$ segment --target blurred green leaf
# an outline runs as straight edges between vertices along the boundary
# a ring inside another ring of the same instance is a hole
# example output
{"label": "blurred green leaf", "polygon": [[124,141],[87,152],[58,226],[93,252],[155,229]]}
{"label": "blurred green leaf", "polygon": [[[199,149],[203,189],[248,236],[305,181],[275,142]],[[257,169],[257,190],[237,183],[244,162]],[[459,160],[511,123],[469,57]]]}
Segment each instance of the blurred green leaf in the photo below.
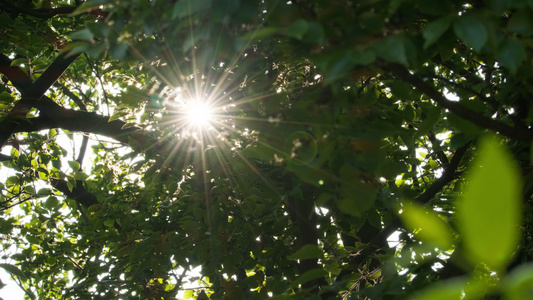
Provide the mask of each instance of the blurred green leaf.
{"label": "blurred green leaf", "polygon": [[0,263],[0,268],[2,268],[8,273],[21,279],[25,279],[26,277],[24,274],[17,266],[9,264],[2,263],[1,265]]}
{"label": "blurred green leaf", "polygon": [[18,67],[23,64],[26,64],[26,66],[29,62],[30,61],[26,58],[17,58],[19,59],[15,59],[12,61],[10,66],[13,67]]}
{"label": "blurred green leaf", "polygon": [[437,215],[437,213],[422,206],[416,203],[405,201],[402,204],[402,211],[400,217],[408,229],[414,233],[416,237],[420,239],[421,241],[433,244],[443,250],[451,249],[453,244],[453,238],[452,231],[448,224]]}
{"label": "blurred green leaf", "polygon": [[79,171],[80,167],[80,163],[76,161],[69,161],[68,163],[71,168],[76,172]]}
{"label": "blurred green leaf", "polygon": [[308,24],[304,19],[300,19],[295,21],[292,24],[284,30],[283,33],[288,36],[300,40],[302,39],[308,28]]}
{"label": "blurred green leaf", "polygon": [[69,37],[70,39],[75,40],[83,41],[92,42],[94,38],[94,36],[90,29],[86,28],[78,31],[76,31],[70,34]]}
{"label": "blurred green leaf", "polygon": [[376,54],[386,60],[392,62],[401,63],[399,64],[408,65],[405,41],[402,37],[394,35],[395,36],[390,36],[383,39],[377,43],[374,47]]}
{"label": "blurred green leaf", "polygon": [[515,33],[522,35],[529,36],[533,35],[533,12],[528,8],[518,10],[512,14],[507,26],[507,28],[510,32]]}
{"label": "blurred green leaf", "polygon": [[305,245],[300,249],[294,253],[288,256],[287,258],[292,260],[313,259],[315,259],[323,257],[323,253],[321,249],[316,245],[306,244],[308,245]]}
{"label": "blurred green leaf", "polygon": [[512,300],[533,299],[533,263],[527,263],[529,264],[522,265],[512,270],[506,277],[503,282],[504,297],[502,298],[505,300]]}
{"label": "blurred green leaf", "polygon": [[473,17],[469,16],[462,16],[454,20],[453,25],[454,30],[457,37],[463,41],[468,46],[479,52],[488,40],[488,35],[487,31],[485,27],[481,21]]}
{"label": "blurred green leaf", "polygon": [[56,197],[52,196],[53,197],[48,197],[45,203],[45,207],[50,210],[51,210],[57,207],[59,203],[59,201]]}
{"label": "blurred green leaf", "polygon": [[525,60],[526,56],[526,49],[523,43],[516,39],[509,39],[504,41],[498,50],[497,54],[497,58],[500,63],[505,67],[512,71],[516,71],[520,64]]}
{"label": "blurred green leaf", "polygon": [[290,284],[294,287],[296,287],[301,284],[308,282],[315,279],[321,278],[328,275],[329,273],[325,270],[321,268],[319,269],[313,269],[301,275],[295,280]]}
{"label": "blurred green leaf", "polygon": [[77,172],[74,174],[74,178],[77,180],[85,180],[90,176],[83,172]]}
{"label": "blurred green leaf", "polygon": [[179,0],[174,6],[173,13],[172,17],[180,19],[208,9],[211,7],[212,0]]}
{"label": "blurred green leaf", "polygon": [[516,250],[520,236],[521,210],[521,199],[522,181],[518,166],[508,151],[493,137],[486,137],[481,140],[478,146],[479,152],[470,169],[462,197],[458,200],[457,207],[458,229],[462,235],[463,243],[468,254],[468,258],[474,265],[483,262],[499,271],[505,268],[511,259],[511,254]]}
{"label": "blurred green leaf", "polygon": [[423,48],[425,49],[434,44],[444,33],[450,26],[452,21],[451,17],[445,17],[429,23],[426,27],[423,32],[423,36],[425,41]]}

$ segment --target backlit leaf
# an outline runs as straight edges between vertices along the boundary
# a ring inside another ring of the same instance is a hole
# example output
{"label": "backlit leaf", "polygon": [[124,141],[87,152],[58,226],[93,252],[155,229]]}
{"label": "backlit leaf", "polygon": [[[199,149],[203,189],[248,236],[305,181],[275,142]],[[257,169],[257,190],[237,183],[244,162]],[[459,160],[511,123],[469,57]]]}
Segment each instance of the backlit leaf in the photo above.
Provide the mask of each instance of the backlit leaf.
{"label": "backlit leaf", "polygon": [[409,230],[414,231],[416,237],[420,239],[421,241],[431,243],[442,249],[451,249],[453,241],[452,231],[448,224],[437,215],[437,213],[418,204],[410,202],[403,202],[402,211],[403,211],[400,215],[402,220]]}
{"label": "backlit leaf", "polygon": [[525,265],[520,266],[515,269],[505,278],[503,286],[504,286],[504,300],[512,300],[533,299],[533,264],[530,263]]}
{"label": "backlit leaf", "polygon": [[471,167],[464,193],[457,203],[457,213],[459,228],[469,260],[474,264],[484,262],[498,270],[504,268],[511,259],[511,254],[516,250],[520,236],[521,202],[522,181],[518,166],[508,151],[500,145],[495,138],[483,138],[478,147],[479,153]]}
{"label": "backlit leaf", "polygon": [[69,161],[68,163],[71,168],[75,171],[78,171],[80,168],[80,163],[76,161]]}

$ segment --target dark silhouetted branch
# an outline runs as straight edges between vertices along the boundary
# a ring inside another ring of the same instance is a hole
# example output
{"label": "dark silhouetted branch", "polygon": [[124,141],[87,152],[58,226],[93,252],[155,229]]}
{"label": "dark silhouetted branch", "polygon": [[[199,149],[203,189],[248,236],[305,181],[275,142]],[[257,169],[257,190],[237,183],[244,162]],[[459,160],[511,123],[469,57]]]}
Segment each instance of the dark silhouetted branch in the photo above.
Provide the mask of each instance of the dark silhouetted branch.
{"label": "dark silhouetted branch", "polygon": [[462,118],[482,127],[499,133],[510,138],[521,141],[528,142],[533,141],[533,131],[522,128],[516,128],[485,116],[469,109],[458,102],[451,101],[449,100],[433,86],[429,84],[417,76],[409,72],[410,71],[401,65],[393,64],[383,68],[386,70],[390,71],[401,79],[409,83],[418,90],[422,92],[434,100],[437,104]]}

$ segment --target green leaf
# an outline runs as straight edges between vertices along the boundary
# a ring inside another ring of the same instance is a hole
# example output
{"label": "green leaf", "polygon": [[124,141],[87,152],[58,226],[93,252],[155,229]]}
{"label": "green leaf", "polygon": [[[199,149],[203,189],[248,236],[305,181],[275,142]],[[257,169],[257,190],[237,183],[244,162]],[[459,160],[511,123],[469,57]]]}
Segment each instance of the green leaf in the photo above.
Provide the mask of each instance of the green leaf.
{"label": "green leaf", "polygon": [[123,60],[127,53],[128,47],[128,45],[124,43],[117,43],[119,44],[112,45],[109,50],[109,53],[112,58],[119,60]]}
{"label": "green leaf", "polygon": [[414,232],[415,236],[424,242],[431,243],[443,250],[450,249],[452,248],[453,240],[452,231],[448,224],[438,216],[435,212],[424,207],[418,204],[405,201],[402,206],[402,211],[400,217],[408,229]]}
{"label": "green leaf", "polygon": [[28,186],[24,187],[24,192],[28,193],[29,194],[35,194],[35,190],[33,186]]}
{"label": "green leaf", "polygon": [[351,51],[350,56],[352,62],[358,65],[367,65],[375,61],[376,57],[376,56],[373,52],[369,50],[365,50],[359,51],[360,50],[356,50],[352,52]]}
{"label": "green leaf", "polygon": [[323,26],[319,23],[315,22],[308,22],[307,25],[307,29],[305,34],[303,37],[303,41],[307,43],[314,44],[321,44],[324,42],[325,38],[325,34]]}
{"label": "green leaf", "polygon": [[533,35],[533,12],[528,9],[521,9],[513,13],[508,23],[507,29],[512,33],[516,33],[522,35],[529,36]]}
{"label": "green leaf", "polygon": [[444,33],[450,27],[452,19],[449,17],[444,17],[432,22],[427,25],[422,34],[425,40],[423,48],[426,49],[437,41]]}
{"label": "green leaf", "polygon": [[288,256],[287,258],[292,260],[313,259],[315,259],[323,257],[323,253],[321,249],[316,245],[306,244],[308,245],[305,245],[300,249],[294,253]]}
{"label": "green leaf", "polygon": [[0,102],[5,103],[10,103],[14,102],[14,98],[12,94],[11,96],[11,93],[5,91],[1,93],[0,94]]}
{"label": "green leaf", "polygon": [[17,67],[23,64],[28,64],[28,59],[26,58],[19,58],[14,60],[13,60],[10,66],[13,67]]}
{"label": "green leaf", "polygon": [[383,39],[374,46],[377,55],[388,61],[399,63],[404,65],[408,65],[405,43],[404,38],[397,36],[390,36]]}
{"label": "green leaf", "polygon": [[76,161],[69,161],[68,163],[69,165],[75,172],[80,170],[80,163]]}
{"label": "green leaf", "polygon": [[526,57],[526,49],[523,43],[516,39],[509,39],[504,41],[500,48],[498,49],[497,56],[498,61],[505,67],[511,70],[511,71],[515,71]]}
{"label": "green leaf", "polygon": [[48,198],[45,203],[45,207],[50,210],[51,210],[58,206],[59,202],[59,200],[55,197],[51,196],[53,197],[48,197]]}
{"label": "green leaf", "polygon": [[504,295],[503,300],[512,300],[533,299],[533,263],[529,263],[524,265],[519,266],[515,269],[504,279],[503,284]]}
{"label": "green leaf", "polygon": [[25,279],[26,277],[24,273],[16,266],[15,265],[7,264],[2,263],[1,265],[0,263],[0,268],[2,268],[8,273],[14,276],[16,276],[22,279]]}
{"label": "green leaf", "polygon": [[174,6],[172,18],[178,18],[180,19],[208,9],[211,7],[211,0],[179,0]]}
{"label": "green leaf", "polygon": [[344,213],[357,217],[361,217],[363,213],[372,207],[376,198],[377,191],[374,185],[369,182],[364,182],[365,175],[361,173],[355,168],[349,164],[345,164],[340,168],[339,177],[346,181],[341,188],[341,192],[342,198],[337,201],[337,207]]}
{"label": "green leaf", "polygon": [[454,20],[453,24],[453,28],[456,35],[460,39],[468,46],[479,52],[488,40],[488,35],[487,31],[485,27],[481,21],[473,17],[469,16],[462,16]]}
{"label": "green leaf", "polygon": [[19,177],[17,176],[9,176],[6,180],[5,182],[7,186],[12,186],[19,183]]}
{"label": "green leaf", "polygon": [[462,235],[463,242],[469,259],[474,265],[483,262],[499,270],[505,268],[517,246],[520,238],[522,180],[520,174],[519,168],[509,152],[499,144],[495,138],[491,137],[482,139],[478,147],[479,153],[474,162],[467,177],[467,183],[462,196],[458,201],[457,206],[458,229]]}
{"label": "green leaf", "polygon": [[[478,297],[486,286],[486,282],[482,281],[473,281],[469,282],[469,278],[456,278],[444,281],[440,281],[424,289],[416,294],[412,299],[415,300],[439,300],[462,299],[478,299]],[[467,298],[464,297],[465,294]]]}
{"label": "green leaf", "polygon": [[191,289],[187,290],[184,292],[183,299],[185,300],[193,298],[193,290],[189,290]]}
{"label": "green leaf", "polygon": [[329,273],[325,270],[321,268],[316,268],[318,269],[313,269],[304,273],[304,274],[300,275],[297,279],[292,282],[291,286],[296,287],[301,284],[308,282],[315,279],[321,278],[328,275]]}
{"label": "green leaf", "polygon": [[90,0],[85,2],[77,8],[76,9],[71,15],[72,16],[73,16],[88,12],[98,7],[103,4],[107,4],[113,2],[113,0]]}
{"label": "green leaf", "polygon": [[111,115],[108,121],[109,122],[111,122],[120,118],[121,117],[125,116],[129,113],[125,110],[120,110]]}
{"label": "green leaf", "polygon": [[51,195],[52,193],[52,191],[48,188],[42,188],[38,190],[37,195],[43,196],[44,195]]}
{"label": "green leaf", "polygon": [[302,39],[308,28],[308,23],[303,19],[299,19],[295,21],[288,27],[282,32],[287,36],[292,37],[297,39],[300,40]]}
{"label": "green leaf", "polygon": [[70,192],[72,192],[72,191],[74,187],[75,185],[76,187],[76,182],[73,178],[69,177],[67,179],[67,186]]}
{"label": "green leaf", "polygon": [[90,42],[93,40],[94,36],[92,32],[88,29],[87,28],[71,33],[69,36],[69,38],[73,40],[86,41]]}
{"label": "green leaf", "polygon": [[452,2],[448,1],[433,1],[421,0],[417,0],[415,3],[420,11],[425,14],[437,16],[445,15],[450,13],[454,11]]}
{"label": "green leaf", "polygon": [[113,219],[107,219],[103,222],[106,227],[113,227],[115,223],[115,220]]}
{"label": "green leaf", "polygon": [[77,180],[85,180],[90,176],[83,172],[78,172],[74,174],[74,178]]}

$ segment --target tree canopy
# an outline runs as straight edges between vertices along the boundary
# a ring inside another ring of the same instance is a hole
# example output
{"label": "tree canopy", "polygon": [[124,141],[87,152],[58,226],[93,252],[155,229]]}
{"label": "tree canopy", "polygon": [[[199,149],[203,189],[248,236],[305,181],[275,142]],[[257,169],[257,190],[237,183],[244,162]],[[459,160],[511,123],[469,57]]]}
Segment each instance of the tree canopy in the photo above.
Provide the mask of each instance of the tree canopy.
{"label": "tree canopy", "polygon": [[0,185],[0,230],[3,255],[1,265],[24,290],[28,299],[523,299],[532,298],[533,268],[532,150],[533,134],[533,0],[462,0],[440,1],[408,0],[3,0],[0,4],[0,162],[4,180]]}

